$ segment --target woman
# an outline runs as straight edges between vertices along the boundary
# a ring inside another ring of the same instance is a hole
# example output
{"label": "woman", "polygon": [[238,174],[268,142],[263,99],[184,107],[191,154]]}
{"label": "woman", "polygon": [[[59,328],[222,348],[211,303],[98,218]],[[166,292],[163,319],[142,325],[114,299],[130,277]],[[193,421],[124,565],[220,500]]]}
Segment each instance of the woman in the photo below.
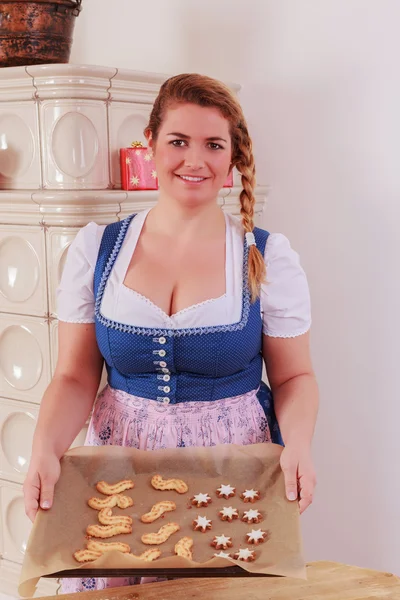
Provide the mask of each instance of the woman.
{"label": "woman", "polygon": [[[310,305],[307,282],[296,255],[285,236],[266,232],[253,226],[255,173],[252,145],[240,105],[227,87],[215,80],[192,73],[169,78],[162,86],[156,100],[145,133],[155,161],[159,182],[159,198],[156,207],[106,227],[91,223],[80,231],[69,251],[58,294],[59,356],[54,377],[44,396],[34,438],[31,463],[24,487],[27,515],[33,520],[39,506],[45,510],[52,506],[54,487],[60,473],[60,460],[88,418],[97,394],[104,360],[108,371],[108,384],[95,403],[86,441],[89,445],[113,444],[148,449],[227,443],[246,444],[274,441],[285,445],[281,458],[288,500],[299,500],[301,512],[311,503],[315,482],[311,453],[311,443],[317,412],[318,394],[309,354]],[[217,203],[217,195],[233,166],[241,173],[243,189],[240,195],[241,219],[223,213]],[[63,591],[91,589],[133,583],[131,579],[113,580],[70,580]],[[273,394],[261,380],[264,360]]]}

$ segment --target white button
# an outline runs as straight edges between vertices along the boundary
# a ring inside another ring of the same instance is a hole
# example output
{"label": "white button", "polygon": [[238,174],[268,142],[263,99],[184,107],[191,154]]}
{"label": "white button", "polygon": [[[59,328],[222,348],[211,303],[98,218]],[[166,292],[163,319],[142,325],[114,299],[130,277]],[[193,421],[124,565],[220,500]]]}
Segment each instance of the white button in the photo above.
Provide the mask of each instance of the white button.
{"label": "white button", "polygon": [[163,399],[163,403],[165,404],[169,404],[170,402],[170,398],[168,397],[164,397]]}
{"label": "white button", "polygon": [[165,368],[167,365],[168,364],[164,361],[160,361],[160,367]]}
{"label": "white button", "polygon": [[164,381],[166,382],[170,381],[170,375],[164,375],[163,378]]}
{"label": "white button", "polygon": [[169,369],[165,368],[161,369],[163,373],[165,373],[169,374],[170,373]]}
{"label": "white button", "polygon": [[170,388],[169,386],[165,386],[163,389],[165,393],[169,393],[170,392]]}
{"label": "white button", "polygon": [[165,344],[166,342],[166,338],[164,337],[160,337],[162,338],[158,338],[160,339],[158,340],[160,344]]}
{"label": "white button", "polygon": [[164,350],[160,350],[159,352],[159,356],[164,357],[166,356],[166,351]]}

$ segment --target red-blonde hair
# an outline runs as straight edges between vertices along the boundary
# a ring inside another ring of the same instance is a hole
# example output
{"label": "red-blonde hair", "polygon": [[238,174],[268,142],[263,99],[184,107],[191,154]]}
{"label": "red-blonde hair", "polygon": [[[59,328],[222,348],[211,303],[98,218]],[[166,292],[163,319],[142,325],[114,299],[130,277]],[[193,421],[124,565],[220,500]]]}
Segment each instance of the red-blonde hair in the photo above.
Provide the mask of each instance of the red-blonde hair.
{"label": "red-blonde hair", "polygon": [[[226,85],[219,81],[204,75],[196,74],[181,74],[170,78],[163,83],[153,106],[149,121],[144,133],[148,137],[150,133],[156,142],[159,130],[168,108],[178,103],[189,103],[218,109],[224,118],[229,122],[232,147],[231,166],[236,168],[241,175],[242,190],[240,194],[241,216],[245,233],[253,231],[254,208],[255,204],[254,190],[255,186],[255,166],[252,148],[252,143],[242,109],[236,97]],[[248,266],[248,283],[253,303],[259,297],[261,283],[265,282],[266,274],[265,259],[255,245],[251,245],[249,249]]]}

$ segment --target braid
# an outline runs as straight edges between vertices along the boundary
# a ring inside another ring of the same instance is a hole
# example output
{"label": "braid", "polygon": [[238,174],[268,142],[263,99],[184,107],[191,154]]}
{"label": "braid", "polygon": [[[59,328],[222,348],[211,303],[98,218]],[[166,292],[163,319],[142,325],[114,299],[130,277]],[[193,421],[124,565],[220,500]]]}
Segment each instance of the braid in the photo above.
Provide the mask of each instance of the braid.
{"label": "braid", "polygon": [[[150,115],[149,123],[144,132],[147,138],[151,132],[153,140],[157,139],[158,132],[168,107],[176,103],[192,103],[200,106],[217,108],[229,122],[232,145],[232,166],[237,168],[241,175],[243,189],[240,194],[241,214],[243,225],[246,233],[253,231],[254,207],[255,168],[251,141],[242,109],[237,99],[226,85],[207,76],[191,73],[174,76],[170,78],[163,83]],[[266,273],[264,258],[256,246],[249,246],[248,274],[248,282],[253,303],[259,296],[261,284],[265,281]]]}
{"label": "braid", "polygon": [[[239,126],[240,135],[238,137],[236,148],[235,166],[240,173],[243,188],[240,194],[240,201],[241,207],[240,211],[245,232],[253,232],[254,224],[254,207],[255,203],[254,190],[256,181],[255,174],[255,166],[251,139],[248,133],[246,125],[242,122]],[[264,258],[255,245],[249,246],[248,271],[248,281],[251,294],[252,303],[259,297],[261,284],[266,280],[266,270]]]}

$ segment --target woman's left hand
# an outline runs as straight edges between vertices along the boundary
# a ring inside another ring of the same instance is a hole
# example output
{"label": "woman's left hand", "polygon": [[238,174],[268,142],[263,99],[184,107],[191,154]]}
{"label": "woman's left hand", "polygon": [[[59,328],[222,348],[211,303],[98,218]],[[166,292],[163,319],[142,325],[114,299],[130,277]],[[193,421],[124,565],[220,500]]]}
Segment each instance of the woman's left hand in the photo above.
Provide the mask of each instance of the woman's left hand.
{"label": "woman's left hand", "polygon": [[313,501],[313,496],[316,484],[316,477],[310,447],[295,446],[289,444],[284,447],[282,452],[280,462],[285,478],[285,486],[287,498],[292,501],[299,500],[300,514],[304,512]]}

